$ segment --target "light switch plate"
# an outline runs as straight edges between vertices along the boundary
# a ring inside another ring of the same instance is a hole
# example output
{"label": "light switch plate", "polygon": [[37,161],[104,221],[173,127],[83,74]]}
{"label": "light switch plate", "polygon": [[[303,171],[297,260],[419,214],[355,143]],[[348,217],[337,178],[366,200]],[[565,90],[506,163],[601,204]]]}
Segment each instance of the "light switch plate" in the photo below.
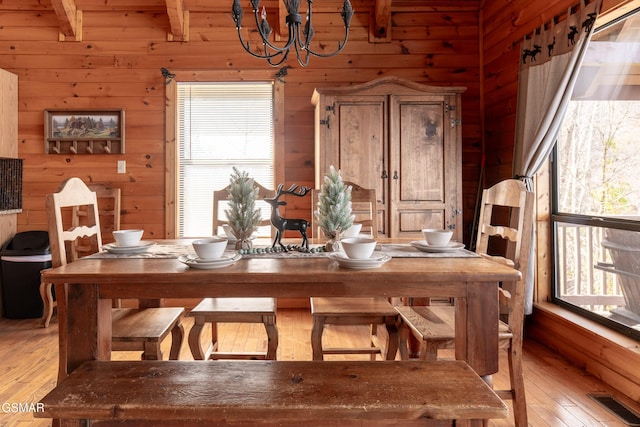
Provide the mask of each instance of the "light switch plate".
{"label": "light switch plate", "polygon": [[124,160],[118,160],[117,163],[117,173],[122,174],[126,173],[126,161]]}

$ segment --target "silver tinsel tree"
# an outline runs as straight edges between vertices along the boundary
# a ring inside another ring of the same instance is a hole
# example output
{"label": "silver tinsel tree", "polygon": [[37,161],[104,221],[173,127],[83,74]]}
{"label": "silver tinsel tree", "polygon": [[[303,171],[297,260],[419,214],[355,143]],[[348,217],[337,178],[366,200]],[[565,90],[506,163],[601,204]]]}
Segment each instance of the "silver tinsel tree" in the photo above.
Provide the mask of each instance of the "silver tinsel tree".
{"label": "silver tinsel tree", "polygon": [[261,220],[260,209],[255,207],[255,203],[258,195],[258,188],[254,186],[254,179],[249,177],[247,171],[240,171],[234,166],[230,179],[229,197],[229,209],[225,209],[226,216],[233,233],[237,238],[236,249],[250,248],[252,246],[249,238],[256,229]]}
{"label": "silver tinsel tree", "polygon": [[[331,243],[339,243],[341,233],[351,227],[355,218],[352,214],[351,191],[351,186],[344,185],[340,172],[335,169],[334,166],[330,166],[330,171],[324,176],[324,183],[321,187],[321,191],[318,195],[317,209],[314,213],[319,225],[326,237],[330,239]],[[327,250],[335,250],[335,248],[328,247]]]}

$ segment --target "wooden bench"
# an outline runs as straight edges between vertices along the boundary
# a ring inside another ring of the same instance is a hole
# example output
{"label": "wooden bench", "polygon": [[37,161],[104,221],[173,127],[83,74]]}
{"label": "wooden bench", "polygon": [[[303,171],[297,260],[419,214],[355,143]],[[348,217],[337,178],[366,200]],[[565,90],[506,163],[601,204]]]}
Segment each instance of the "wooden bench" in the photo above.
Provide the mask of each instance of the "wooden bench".
{"label": "wooden bench", "polygon": [[[241,426],[256,425],[301,426],[356,426],[366,425],[439,426],[482,425],[482,420],[508,417],[508,407],[467,364],[461,361],[446,360],[429,362],[411,361],[316,361],[94,361],[84,363],[41,400],[45,410],[35,413],[35,417],[61,419],[61,426],[91,425],[96,426],[122,425],[175,426],[210,425]],[[82,420],[94,420],[84,425]]]}

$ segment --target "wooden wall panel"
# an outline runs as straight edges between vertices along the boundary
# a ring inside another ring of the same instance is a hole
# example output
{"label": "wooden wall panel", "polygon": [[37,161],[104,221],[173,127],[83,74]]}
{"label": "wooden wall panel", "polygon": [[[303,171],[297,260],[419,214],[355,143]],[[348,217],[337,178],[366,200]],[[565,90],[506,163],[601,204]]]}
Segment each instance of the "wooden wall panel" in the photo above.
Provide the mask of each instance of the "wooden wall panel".
{"label": "wooden wall panel", "polygon": [[[241,49],[227,4],[221,5],[195,0],[184,0],[185,8],[190,11],[190,42],[167,42],[169,23],[162,0],[146,1],[142,8],[127,0],[116,1],[76,0],[77,8],[83,11],[82,41],[58,42],[57,18],[50,6],[34,0],[8,0],[0,4],[0,67],[18,74],[20,83],[19,128],[19,152],[25,159],[25,204],[29,208],[18,217],[18,229],[46,229],[43,195],[56,189],[59,182],[71,176],[78,176],[91,182],[110,182],[123,188],[123,228],[143,225],[159,235],[164,235],[164,81],[159,68],[192,72],[194,80],[199,80],[199,71],[223,71],[242,80],[244,71],[269,69],[265,61],[252,58]],[[464,146],[471,150],[464,178],[467,187],[476,188],[477,173],[474,169],[480,139],[479,14],[477,1],[461,1],[459,8],[440,1],[432,7],[404,5],[392,8],[392,42],[369,44],[369,20],[373,2],[366,0],[352,0],[355,11],[349,42],[343,53],[331,59],[312,58],[308,68],[301,68],[294,60],[287,63],[284,117],[285,181],[308,185],[314,181],[313,136],[313,107],[310,100],[314,87],[361,83],[387,75],[395,75],[425,84],[467,86],[463,99]],[[44,155],[43,110],[53,108],[124,108],[126,116],[126,153],[115,155]],[[331,51],[342,33],[339,12],[343,0],[332,0],[313,5],[316,37]],[[119,158],[127,161],[127,174],[116,174],[116,162]],[[278,6],[278,0],[263,1],[272,18]],[[310,207],[296,206],[295,211],[310,219]],[[250,28],[253,18],[246,9],[245,26]]]}

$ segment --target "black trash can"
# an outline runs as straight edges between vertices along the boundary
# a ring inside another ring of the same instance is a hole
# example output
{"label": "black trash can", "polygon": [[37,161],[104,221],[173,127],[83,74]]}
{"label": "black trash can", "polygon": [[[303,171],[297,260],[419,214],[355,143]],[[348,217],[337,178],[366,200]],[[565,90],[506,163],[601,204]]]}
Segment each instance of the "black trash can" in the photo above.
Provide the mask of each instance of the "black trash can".
{"label": "black trash can", "polygon": [[51,267],[51,255],[48,235],[47,231],[29,231],[18,233],[8,242],[2,248],[0,252],[0,262],[2,273],[2,296],[5,317],[14,319],[37,318],[43,316],[43,303],[39,291],[41,270]]}

